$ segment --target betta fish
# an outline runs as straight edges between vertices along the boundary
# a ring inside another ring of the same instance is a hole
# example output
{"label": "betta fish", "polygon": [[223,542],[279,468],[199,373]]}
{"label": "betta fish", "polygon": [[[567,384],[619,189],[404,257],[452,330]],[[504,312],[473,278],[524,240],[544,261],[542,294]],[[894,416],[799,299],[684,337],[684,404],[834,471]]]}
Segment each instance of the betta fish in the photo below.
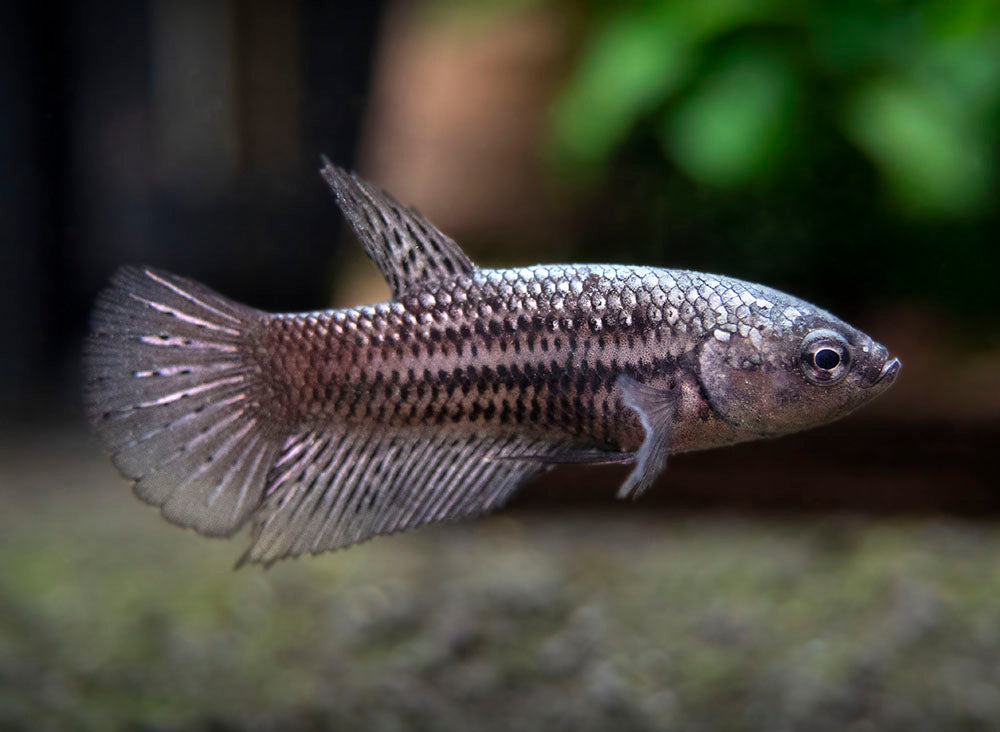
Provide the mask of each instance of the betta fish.
{"label": "betta fish", "polygon": [[166,520],[211,536],[230,536],[250,521],[253,540],[242,561],[261,562],[330,550],[424,524],[484,514],[500,506],[529,478],[559,463],[631,464],[619,496],[638,497],[665,470],[669,455],[789,433],[837,420],[885,391],[895,380],[901,363],[871,337],[812,304],[759,284],[693,271],[606,264],[562,264],[503,269],[479,269],[459,246],[420,214],[364,180],[325,161],[321,173],[365,250],[390,285],[391,299],[376,304],[306,313],[271,314],[233,301],[194,281],[152,268],[122,268],[98,299],[85,352],[85,400],[90,420],[139,498],[160,508]]}

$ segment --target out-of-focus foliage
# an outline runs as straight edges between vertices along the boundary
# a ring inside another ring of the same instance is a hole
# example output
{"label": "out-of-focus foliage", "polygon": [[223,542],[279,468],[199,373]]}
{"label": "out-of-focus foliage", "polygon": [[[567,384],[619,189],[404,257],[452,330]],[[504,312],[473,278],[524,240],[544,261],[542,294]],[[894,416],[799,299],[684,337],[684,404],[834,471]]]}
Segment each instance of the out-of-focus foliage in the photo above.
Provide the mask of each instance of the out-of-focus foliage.
{"label": "out-of-focus foliage", "polygon": [[476,3],[427,0],[429,22],[475,21],[454,26],[474,37],[518,14],[567,30],[574,49],[547,111],[547,134],[542,147],[562,186],[583,193],[561,238],[559,258],[651,264],[722,272],[789,290],[852,320],[859,312],[900,301],[963,319],[970,346],[995,346],[1000,338],[1000,299],[994,296],[1000,260],[1000,74],[1000,4],[992,0],[902,0],[795,3],[788,0],[624,0],[482,0]]}
{"label": "out-of-focus foliage", "polygon": [[552,129],[556,157],[578,173],[594,172],[635,134],[655,136],[665,155],[695,180],[715,186],[747,186],[781,176],[808,157],[800,153],[830,136],[840,136],[875,165],[896,202],[911,213],[959,216],[983,211],[996,187],[997,124],[1000,86],[1000,4],[987,0],[795,3],[778,0],[721,0],[710,2],[656,0],[652,2],[585,3],[593,17],[578,62],[555,111]]}

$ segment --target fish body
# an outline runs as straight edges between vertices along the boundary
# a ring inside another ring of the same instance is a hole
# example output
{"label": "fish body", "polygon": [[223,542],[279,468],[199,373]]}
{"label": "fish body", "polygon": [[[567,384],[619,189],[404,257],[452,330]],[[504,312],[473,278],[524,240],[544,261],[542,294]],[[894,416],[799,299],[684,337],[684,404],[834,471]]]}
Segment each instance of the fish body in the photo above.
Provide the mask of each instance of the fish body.
{"label": "fish body", "polygon": [[360,240],[391,286],[392,299],[379,304],[310,313],[268,314],[230,301],[196,282],[151,269],[123,269],[98,301],[87,357],[87,403],[91,419],[140,497],[161,507],[167,519],[208,534],[229,535],[251,520],[254,542],[243,559],[267,563],[283,557],[332,549],[428,522],[479,514],[501,505],[520,484],[556,463],[634,463],[619,495],[638,496],[664,471],[668,455],[792,432],[839,418],[889,388],[901,365],[870,337],[809,303],[764,286],[718,275],[624,265],[545,265],[508,269],[477,269],[459,247],[420,215],[364,181],[327,163],[322,171]]}
{"label": "fish body", "polygon": [[329,422],[414,429],[492,427],[601,445],[606,450],[635,451],[646,434],[635,411],[624,405],[618,377],[624,374],[645,384],[682,391],[680,408],[672,421],[671,452],[701,449],[759,437],[719,419],[699,381],[698,352],[708,338],[727,342],[734,334],[761,340],[774,330],[794,327],[779,294],[732,279],[655,268],[601,265],[559,265],[478,271],[442,281],[393,301],[353,308],[283,316],[261,322],[254,350],[268,389],[267,401],[278,406],[288,425]]}

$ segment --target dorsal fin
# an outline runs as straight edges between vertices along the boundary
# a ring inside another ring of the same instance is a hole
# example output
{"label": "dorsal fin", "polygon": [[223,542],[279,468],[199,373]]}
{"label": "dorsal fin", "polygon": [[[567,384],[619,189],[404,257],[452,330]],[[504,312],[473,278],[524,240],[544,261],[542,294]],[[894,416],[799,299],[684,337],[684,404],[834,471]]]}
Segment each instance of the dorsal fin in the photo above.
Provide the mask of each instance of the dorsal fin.
{"label": "dorsal fin", "polygon": [[454,241],[436,228],[417,210],[403,206],[391,196],[354,174],[331,164],[324,156],[321,174],[333,190],[343,213],[350,223],[369,256],[377,265],[390,286],[394,298],[411,289],[434,279],[472,273],[476,267]]}

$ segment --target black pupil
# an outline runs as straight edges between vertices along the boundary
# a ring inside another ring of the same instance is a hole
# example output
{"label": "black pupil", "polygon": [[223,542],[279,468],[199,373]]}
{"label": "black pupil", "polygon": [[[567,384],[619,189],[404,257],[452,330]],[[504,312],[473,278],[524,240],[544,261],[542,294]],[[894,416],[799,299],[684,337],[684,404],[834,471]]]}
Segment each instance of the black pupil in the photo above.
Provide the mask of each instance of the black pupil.
{"label": "black pupil", "polygon": [[831,370],[838,366],[841,360],[840,355],[834,350],[828,348],[824,348],[816,351],[814,358],[815,365],[819,368],[826,370]]}

